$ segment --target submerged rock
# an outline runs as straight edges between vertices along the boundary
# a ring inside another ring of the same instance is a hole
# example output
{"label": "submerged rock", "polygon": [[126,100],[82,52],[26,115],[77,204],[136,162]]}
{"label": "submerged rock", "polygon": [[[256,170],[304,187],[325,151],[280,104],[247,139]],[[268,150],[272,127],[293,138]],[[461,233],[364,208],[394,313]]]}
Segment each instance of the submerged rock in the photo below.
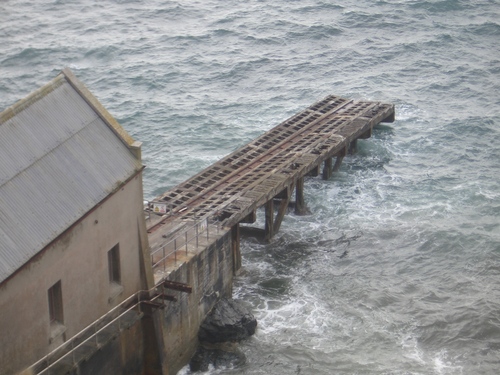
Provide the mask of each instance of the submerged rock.
{"label": "submerged rock", "polygon": [[201,325],[198,336],[200,342],[216,343],[240,341],[247,338],[255,333],[257,322],[252,313],[240,303],[234,300],[223,298],[217,303]]}

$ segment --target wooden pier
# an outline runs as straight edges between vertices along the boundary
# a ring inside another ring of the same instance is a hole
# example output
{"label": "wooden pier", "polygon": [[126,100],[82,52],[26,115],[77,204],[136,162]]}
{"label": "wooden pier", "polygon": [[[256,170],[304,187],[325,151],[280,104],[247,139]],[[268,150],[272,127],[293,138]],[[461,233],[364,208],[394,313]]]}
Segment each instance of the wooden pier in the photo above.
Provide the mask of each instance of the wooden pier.
{"label": "wooden pier", "polygon": [[[179,185],[158,197],[151,203],[151,207],[162,207],[163,216],[149,221],[148,229],[152,251],[162,246],[184,227],[186,254],[188,253],[188,233],[191,229],[190,237],[206,237],[200,235],[200,230],[207,230],[206,241],[210,242],[209,228],[215,220],[218,229],[232,230],[235,250],[239,259],[239,223],[255,222],[256,209],[265,206],[265,236],[269,241],[279,229],[290,202],[294,197],[296,214],[300,214],[306,211],[303,194],[304,176],[321,174],[327,180],[339,167],[345,155],[356,150],[356,140],[370,137],[374,126],[382,122],[393,122],[395,117],[394,105],[372,101],[357,101],[330,95],[312,105]],[[194,224],[201,221],[205,223],[198,227]],[[165,255],[161,261],[167,261]]]}

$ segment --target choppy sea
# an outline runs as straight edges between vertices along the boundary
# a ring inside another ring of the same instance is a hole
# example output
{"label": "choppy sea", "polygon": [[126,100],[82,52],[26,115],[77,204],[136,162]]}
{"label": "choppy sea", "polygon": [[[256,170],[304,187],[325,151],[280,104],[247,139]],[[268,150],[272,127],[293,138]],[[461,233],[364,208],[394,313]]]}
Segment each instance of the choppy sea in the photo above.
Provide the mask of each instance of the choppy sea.
{"label": "choppy sea", "polygon": [[306,199],[311,216],[286,216],[278,236],[268,245],[249,238],[242,242],[244,272],[236,279],[234,297],[246,301],[260,322],[256,335],[241,345],[248,362],[240,368],[212,369],[209,374],[495,374],[500,370],[500,6],[499,0],[326,1],[322,0],[90,1],[0,0],[0,111],[6,108],[55,77],[67,65],[143,147],[145,198],[152,198],[179,183],[324,96],[334,94],[351,98],[394,102],[398,121],[377,127],[371,139],[360,141],[358,154],[345,159],[340,171],[328,182],[314,177],[306,181]]}

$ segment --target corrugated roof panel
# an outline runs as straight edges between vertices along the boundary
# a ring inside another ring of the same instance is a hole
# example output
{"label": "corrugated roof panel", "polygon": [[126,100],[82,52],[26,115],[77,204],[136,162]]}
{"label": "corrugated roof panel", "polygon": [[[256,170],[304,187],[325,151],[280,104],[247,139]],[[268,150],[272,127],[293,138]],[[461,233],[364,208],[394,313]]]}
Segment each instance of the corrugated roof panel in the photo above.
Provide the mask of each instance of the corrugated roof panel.
{"label": "corrugated roof panel", "polygon": [[[10,151],[4,154],[6,160],[1,164],[0,184],[5,182],[50,151],[70,138],[98,116],[75,91],[67,82],[53,91],[48,95],[33,103],[27,108],[5,123],[0,126],[0,141],[2,146]],[[65,102],[74,104],[70,106],[63,105],[61,98],[65,98]],[[18,147],[21,142],[24,147]],[[52,126],[45,126],[48,122]]]}
{"label": "corrugated roof panel", "polygon": [[22,106],[23,110],[0,125],[0,282],[8,277],[119,186],[142,167],[141,163],[122,141],[69,83],[65,81],[55,88],[35,97],[26,98],[28,105]]}

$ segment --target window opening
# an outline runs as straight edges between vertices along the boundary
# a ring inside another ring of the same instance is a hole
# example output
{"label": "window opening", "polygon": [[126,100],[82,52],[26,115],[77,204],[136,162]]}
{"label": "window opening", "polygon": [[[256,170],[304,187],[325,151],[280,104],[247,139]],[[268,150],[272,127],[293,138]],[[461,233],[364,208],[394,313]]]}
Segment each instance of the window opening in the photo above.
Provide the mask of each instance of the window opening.
{"label": "window opening", "polygon": [[60,280],[51,287],[48,291],[49,311],[50,323],[54,324],[56,323],[63,324],[63,312],[62,295],[61,280]]}
{"label": "window opening", "polygon": [[109,251],[108,252],[108,261],[109,279],[111,283],[121,284],[120,260],[119,248],[119,244],[117,244]]}

